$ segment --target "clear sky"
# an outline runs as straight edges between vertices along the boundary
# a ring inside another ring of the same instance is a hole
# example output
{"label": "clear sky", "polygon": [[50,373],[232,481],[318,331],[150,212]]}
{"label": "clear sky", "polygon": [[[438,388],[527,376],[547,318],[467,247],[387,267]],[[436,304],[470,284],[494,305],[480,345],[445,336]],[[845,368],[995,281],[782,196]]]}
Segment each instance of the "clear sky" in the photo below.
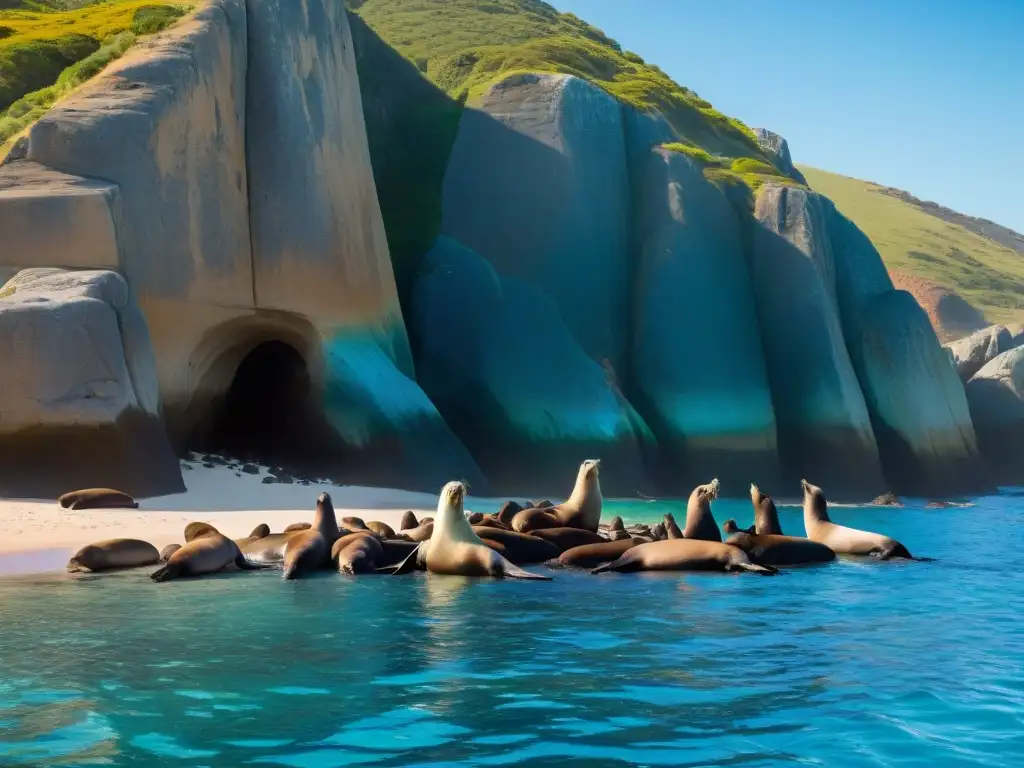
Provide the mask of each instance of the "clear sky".
{"label": "clear sky", "polygon": [[550,0],[557,9],[575,13],[712,103],[717,109],[752,126],[771,129],[787,138],[795,162],[899,188],[967,214],[986,217],[1024,233],[1024,0]]}

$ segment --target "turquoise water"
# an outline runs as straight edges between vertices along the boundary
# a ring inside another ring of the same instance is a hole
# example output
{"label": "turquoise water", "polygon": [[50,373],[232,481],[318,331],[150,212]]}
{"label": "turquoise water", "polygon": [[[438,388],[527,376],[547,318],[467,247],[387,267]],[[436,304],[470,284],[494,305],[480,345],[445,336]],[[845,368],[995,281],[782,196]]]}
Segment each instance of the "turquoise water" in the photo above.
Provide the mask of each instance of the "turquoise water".
{"label": "turquoise water", "polygon": [[[226,766],[257,765],[332,768],[344,766],[784,766],[1003,766],[1024,764],[1024,579],[1020,576],[1024,497],[1005,494],[966,509],[835,509],[836,520],[891,533],[936,563],[849,561],[791,570],[778,577],[717,574],[591,575],[556,571],[552,583],[476,580],[429,576],[344,578],[333,574],[287,584],[268,571],[154,585],[145,570],[104,576],[53,576],[0,580],[0,765]],[[676,504],[616,505],[607,512],[653,521]],[[749,518],[749,503],[718,501],[715,516]],[[783,526],[800,533],[798,509],[782,508]]]}

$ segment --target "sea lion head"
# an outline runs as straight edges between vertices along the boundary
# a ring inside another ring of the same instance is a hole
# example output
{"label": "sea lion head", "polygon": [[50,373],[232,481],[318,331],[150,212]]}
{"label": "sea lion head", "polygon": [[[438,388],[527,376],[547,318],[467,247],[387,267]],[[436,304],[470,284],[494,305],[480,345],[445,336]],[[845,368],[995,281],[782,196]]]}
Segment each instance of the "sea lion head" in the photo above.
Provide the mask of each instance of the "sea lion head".
{"label": "sea lion head", "polygon": [[[740,530],[737,523],[734,519],[730,518],[723,523],[723,529],[726,533],[731,534],[738,533]],[[752,486],[753,489],[756,486]]]}
{"label": "sea lion head", "polygon": [[198,522],[192,522],[187,525],[184,531],[184,538],[186,543],[205,536],[220,533],[217,529],[208,523]]}
{"label": "sea lion head", "polygon": [[438,507],[438,514],[450,509],[463,515],[463,509],[464,501],[467,491],[467,487],[465,483],[461,481],[451,481],[444,486],[440,495]]}
{"label": "sea lion head", "polygon": [[69,561],[66,567],[67,572],[71,573],[86,572],[92,571],[95,565],[99,551],[95,545],[88,545],[79,550]]}
{"label": "sea lion head", "polygon": [[579,474],[581,478],[585,478],[588,480],[595,480],[599,477],[600,459],[588,459],[581,463]]}
{"label": "sea lion head", "polygon": [[263,538],[270,535],[270,528],[268,524],[264,523],[259,525],[250,533],[248,538],[257,539]]}
{"label": "sea lion head", "polygon": [[805,511],[810,511],[827,521],[827,501],[820,487],[811,484],[805,479],[801,479],[801,486],[803,493],[803,502]]}
{"label": "sea lion head", "polygon": [[720,481],[716,478],[709,483],[699,486],[696,490],[701,500],[709,502],[715,500],[718,496],[720,489]]}
{"label": "sea lion head", "polygon": [[333,505],[332,499],[329,493],[323,491],[317,498],[317,505]]}
{"label": "sea lion head", "polygon": [[754,506],[758,506],[764,498],[764,494],[760,490],[756,484],[751,483],[750,488],[750,495],[752,502]]}

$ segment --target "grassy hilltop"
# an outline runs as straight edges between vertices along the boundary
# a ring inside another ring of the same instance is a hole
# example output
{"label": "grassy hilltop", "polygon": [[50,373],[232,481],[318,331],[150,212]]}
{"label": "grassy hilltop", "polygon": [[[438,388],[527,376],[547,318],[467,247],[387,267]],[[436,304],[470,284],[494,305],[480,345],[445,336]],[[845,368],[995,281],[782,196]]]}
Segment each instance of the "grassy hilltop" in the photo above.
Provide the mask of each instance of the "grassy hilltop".
{"label": "grassy hilltop", "polygon": [[[944,210],[910,203],[899,197],[890,188],[799,165],[811,188],[831,198],[839,209],[867,234],[882,256],[887,268],[908,283],[923,286],[926,295],[930,286],[957,294],[982,313],[989,323],[1024,323],[1024,254],[999,241],[1008,239],[1000,235],[998,240],[983,236],[937,214]],[[915,290],[922,304],[929,303]]]}
{"label": "grassy hilltop", "polygon": [[159,31],[186,13],[193,6],[189,1],[153,0],[0,0],[0,158],[5,155],[14,137],[43,114],[60,98],[99,72],[133,45],[138,37]]}

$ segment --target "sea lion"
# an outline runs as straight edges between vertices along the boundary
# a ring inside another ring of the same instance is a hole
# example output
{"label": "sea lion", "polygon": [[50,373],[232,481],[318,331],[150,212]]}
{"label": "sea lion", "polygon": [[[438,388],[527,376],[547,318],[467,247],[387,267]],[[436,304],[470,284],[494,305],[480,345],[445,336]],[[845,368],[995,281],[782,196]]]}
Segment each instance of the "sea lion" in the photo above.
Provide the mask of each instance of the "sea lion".
{"label": "sea lion", "polygon": [[666,533],[667,539],[680,539],[684,538],[682,531],[679,528],[672,514],[667,512],[664,516],[664,522],[663,523]]}
{"label": "sea lion", "polygon": [[484,519],[484,514],[479,512],[467,513],[467,520],[471,525],[476,525]]}
{"label": "sea lion", "polygon": [[247,538],[255,540],[270,535],[271,531],[269,525],[264,523],[255,527],[250,533]]}
{"label": "sea lion", "polygon": [[278,563],[283,560],[285,547],[291,538],[302,531],[293,531],[285,533],[273,534],[257,539],[241,539],[236,542],[247,561],[251,563],[265,565]]}
{"label": "sea lion", "polygon": [[722,526],[723,531],[727,534],[745,533],[750,534],[754,534],[756,531],[756,526],[752,525],[746,528],[741,529],[738,525],[735,519],[731,518],[725,521]]}
{"label": "sea lion", "polygon": [[405,512],[404,512],[401,518],[398,530],[403,531],[415,528],[419,525],[415,513],[410,510]]}
{"label": "sea lion", "polygon": [[338,524],[330,495],[325,492],[317,497],[317,506],[312,528],[308,530],[296,532],[285,545],[283,558],[284,564],[282,579],[291,580],[304,574],[325,568],[330,564],[332,548],[335,541],[340,537]]}
{"label": "sea lion", "polygon": [[755,516],[754,527],[754,532],[759,535],[784,535],[781,526],[775,504],[771,497],[762,493],[756,484],[751,483],[750,494]]}
{"label": "sea lion", "polygon": [[168,560],[171,555],[183,546],[180,544],[174,543],[168,545],[161,550],[160,555],[159,562],[164,563]]}
{"label": "sea lion", "polygon": [[341,523],[343,527],[349,530],[369,530],[365,522],[361,518],[349,516],[350,517],[343,517]]}
{"label": "sea lion", "polygon": [[489,547],[476,535],[466,519],[464,512],[464,501],[467,487],[461,482],[453,481],[445,485],[440,494],[433,534],[427,542],[423,542],[411,556],[395,572],[404,573],[414,560],[433,574],[537,580],[550,580],[550,577],[534,574],[523,570]]}
{"label": "sea lion", "polygon": [[903,544],[884,535],[838,525],[831,521],[827,512],[827,501],[821,489],[804,479],[801,483],[803,494],[803,511],[805,530],[809,539],[824,544],[838,554],[874,556],[884,560],[895,558],[915,559]]}
{"label": "sea lion", "polygon": [[261,567],[248,564],[236,543],[208,524],[204,530],[170,556],[164,566],[151,574],[150,578],[156,582],[163,582],[179,578],[199,576],[220,571],[232,564],[243,570],[255,570]]}
{"label": "sea lion", "polygon": [[104,488],[88,488],[69,492],[60,496],[57,501],[60,507],[67,509],[80,510],[103,508],[138,508],[138,503],[130,495],[114,489]]}
{"label": "sea lion", "polygon": [[741,549],[723,543],[697,539],[675,539],[642,544],[631,548],[614,561],[597,567],[591,572],[596,574],[608,571],[621,572],[646,571],[747,571],[770,575],[779,572],[773,567],[754,564]]}
{"label": "sea lion", "polygon": [[507,525],[511,525],[512,520],[516,514],[525,508],[521,505],[511,500],[506,502],[496,514],[497,519],[501,522]]}
{"label": "sea lion", "polygon": [[312,523],[306,522],[299,522],[288,525],[284,529],[283,533],[288,533],[301,531],[308,530],[312,528]]}
{"label": "sea lion", "polygon": [[644,542],[627,536],[627,538],[614,541],[608,541],[601,543],[587,544],[568,549],[559,556],[559,562],[564,566],[584,568],[592,568],[604,563],[613,561],[617,559],[630,549]]}
{"label": "sea lion", "polygon": [[186,525],[184,532],[184,541],[188,543],[210,531],[218,532],[212,525],[202,522],[193,522]]}
{"label": "sea lion", "polygon": [[409,541],[418,542],[424,542],[430,539],[434,529],[434,522],[421,523],[417,528],[403,530],[402,533],[407,537]]}
{"label": "sea lion", "polygon": [[742,549],[754,563],[769,566],[780,566],[812,563],[829,562],[835,559],[835,553],[826,545],[806,538],[772,534],[751,534],[739,531],[726,539],[725,543]]}
{"label": "sea lion", "polygon": [[627,531],[623,530],[614,530],[608,532],[608,539],[611,541],[617,541],[626,539],[631,538],[631,534]]}
{"label": "sea lion", "polygon": [[665,523],[660,523],[648,530],[648,535],[655,541],[665,540],[668,538]]}
{"label": "sea lion", "polygon": [[472,525],[482,527],[487,527],[504,530],[511,530],[510,526],[500,520],[496,514],[483,514],[477,523],[471,523]]}
{"label": "sea lion", "polygon": [[554,506],[553,502],[547,499],[543,499],[539,500],[535,500],[530,503],[528,508],[539,508],[541,509],[550,508]]}
{"label": "sea lion", "polygon": [[600,459],[587,459],[580,465],[575,486],[568,500],[560,504],[545,508],[535,507],[521,511],[512,519],[512,529],[525,533],[540,528],[571,527],[597,532],[599,526],[602,507],[602,499],[599,482]]}
{"label": "sea lion", "polygon": [[531,536],[543,539],[554,544],[560,553],[578,546],[589,544],[598,544],[608,541],[603,535],[587,530],[568,527],[558,527],[560,528],[537,529],[530,532]]}
{"label": "sea lion", "polygon": [[379,562],[384,558],[384,551],[380,541],[373,535],[353,535],[354,539],[346,544],[335,556],[339,573],[353,574],[376,573]]}
{"label": "sea lion", "polygon": [[[530,534],[524,534],[513,531],[484,526],[473,527],[474,531],[486,545],[503,555],[514,564],[519,565],[541,563],[558,557],[562,550],[553,543]],[[492,546],[496,544],[501,547]]]}
{"label": "sea lion", "polygon": [[711,501],[717,498],[720,487],[719,481],[716,477],[708,484],[697,486],[693,491],[688,499],[686,521],[683,536],[687,539],[692,539],[716,542],[721,542],[721,535],[713,517],[710,506]]}
{"label": "sea lion", "polygon": [[366,524],[368,529],[382,537],[382,538],[389,539],[395,538],[396,533],[388,524],[378,521],[371,521]]}
{"label": "sea lion", "polygon": [[96,572],[119,568],[129,568],[149,565],[159,562],[160,554],[152,544],[138,539],[116,538],[101,541],[85,546],[73,555],[66,566],[68,573],[85,572]]}
{"label": "sea lion", "polygon": [[622,518],[619,516],[614,516],[609,523],[608,528],[611,531],[624,531],[625,527]]}

